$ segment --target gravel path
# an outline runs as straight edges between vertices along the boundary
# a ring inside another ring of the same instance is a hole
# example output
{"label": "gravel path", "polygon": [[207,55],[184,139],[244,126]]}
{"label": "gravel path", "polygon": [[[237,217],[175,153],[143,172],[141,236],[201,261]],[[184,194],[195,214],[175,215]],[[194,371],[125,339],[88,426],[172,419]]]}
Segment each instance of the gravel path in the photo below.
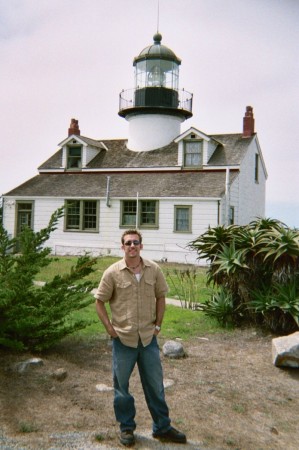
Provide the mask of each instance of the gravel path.
{"label": "gravel path", "polygon": [[[5,436],[0,430],[0,450],[60,450],[64,449],[71,450],[114,450],[127,448],[119,444],[107,444],[100,442],[96,442],[95,438],[96,434],[88,432],[77,432],[53,433],[47,436],[42,436],[36,437],[34,444],[26,442],[29,436],[22,438],[12,438]],[[162,443],[152,438],[150,430],[149,432],[135,433],[136,442],[132,449],[137,450],[141,449],[146,450],[209,450],[203,447],[198,443],[191,441],[186,444],[174,444]],[[32,438],[28,440],[32,442]]]}

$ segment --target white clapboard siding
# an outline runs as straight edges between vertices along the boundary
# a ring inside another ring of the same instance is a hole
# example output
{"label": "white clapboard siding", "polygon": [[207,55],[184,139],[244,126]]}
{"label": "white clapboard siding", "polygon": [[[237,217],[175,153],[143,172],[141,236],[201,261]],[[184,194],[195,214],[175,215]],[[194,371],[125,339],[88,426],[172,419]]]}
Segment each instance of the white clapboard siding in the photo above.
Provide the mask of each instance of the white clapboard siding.
{"label": "white clapboard siding", "polygon": [[239,177],[239,218],[238,222],[241,226],[247,224],[258,217],[263,217],[265,213],[265,191],[266,179],[261,160],[259,163],[259,181],[255,183],[255,154],[259,153],[257,145],[255,140],[253,140],[250,145],[241,165]]}
{"label": "white clapboard siding", "polygon": [[[188,248],[188,243],[196,238],[205,231],[209,226],[213,227],[217,225],[218,217],[218,202],[214,200],[207,201],[192,199],[159,199],[159,228],[142,230],[144,246],[143,256],[159,261],[163,259],[173,262],[197,263],[197,254]],[[125,228],[120,227],[120,199],[114,199],[110,200],[110,208],[106,204],[106,199],[100,199],[99,218],[99,231],[94,233],[86,232],[64,232],[64,218],[60,219],[57,228],[51,235],[46,245],[50,247],[54,255],[79,255],[87,252],[95,256],[104,255],[122,256],[120,237]],[[27,198],[34,203],[34,230],[37,231],[47,226],[53,212],[64,204],[64,198]],[[192,205],[192,231],[188,233],[180,233],[174,232],[174,205]],[[14,215],[15,205],[5,206],[7,210],[12,209],[10,215],[6,210],[5,217],[5,226],[10,234],[14,236]]]}

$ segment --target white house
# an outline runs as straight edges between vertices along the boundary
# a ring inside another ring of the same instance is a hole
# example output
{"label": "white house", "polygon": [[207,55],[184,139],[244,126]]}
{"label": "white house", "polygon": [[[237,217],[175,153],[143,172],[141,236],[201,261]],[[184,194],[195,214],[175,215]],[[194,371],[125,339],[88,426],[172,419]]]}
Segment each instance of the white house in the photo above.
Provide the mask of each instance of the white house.
{"label": "white house", "polygon": [[27,224],[37,231],[46,226],[52,213],[60,206],[65,205],[65,215],[48,242],[55,255],[76,255],[88,252],[94,255],[121,255],[120,237],[124,229],[136,227],[142,232],[144,243],[144,256],[158,261],[165,257],[169,261],[195,263],[197,255],[188,249],[188,243],[210,227],[225,224],[246,224],[255,218],[265,216],[265,187],[267,174],[262,154],[254,127],[253,108],[247,105],[241,134],[208,135],[193,127],[181,134],[180,124],[192,116],[192,94],[179,89],[179,71],[180,59],[167,47],[161,44],[162,37],[158,32],[154,37],[154,43],[146,48],[134,59],[135,75],[135,89],[121,92],[119,115],[129,122],[128,139],[96,140],[82,136],[77,119],[72,119],[68,135],[59,145],[59,150],[38,168],[39,174],[3,196],[3,224],[13,237]]}

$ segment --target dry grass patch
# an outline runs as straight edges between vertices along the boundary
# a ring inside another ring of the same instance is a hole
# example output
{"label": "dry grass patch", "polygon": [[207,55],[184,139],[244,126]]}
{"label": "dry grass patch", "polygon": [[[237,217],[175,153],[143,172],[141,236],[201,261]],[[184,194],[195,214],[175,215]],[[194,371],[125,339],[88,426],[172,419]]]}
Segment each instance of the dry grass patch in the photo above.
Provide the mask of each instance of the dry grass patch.
{"label": "dry grass patch", "polygon": [[[298,417],[299,405],[298,393],[299,385],[299,370],[280,370],[273,366],[271,358],[271,335],[261,335],[251,329],[227,333],[208,334],[182,342],[189,356],[180,360],[173,360],[162,357],[165,378],[174,380],[175,384],[165,390],[174,426],[186,432],[189,440],[198,443],[198,449],[297,450],[299,439]],[[50,435],[54,433],[81,432],[93,433],[92,449],[106,445],[118,449],[118,427],[115,423],[112,405],[113,392],[97,392],[95,386],[100,383],[111,385],[111,347],[103,335],[96,339],[67,339],[43,355],[44,365],[22,375],[7,370],[10,365],[32,355],[20,356],[1,351],[0,392],[1,407],[0,421],[6,434],[22,443],[24,448],[50,448]],[[138,432],[150,432],[151,420],[143,396],[137,371],[134,371],[130,387],[136,398]],[[69,372],[67,378],[60,383],[50,375],[61,366]],[[135,448],[155,448],[138,441]],[[161,347],[164,341],[162,334],[160,340]]]}

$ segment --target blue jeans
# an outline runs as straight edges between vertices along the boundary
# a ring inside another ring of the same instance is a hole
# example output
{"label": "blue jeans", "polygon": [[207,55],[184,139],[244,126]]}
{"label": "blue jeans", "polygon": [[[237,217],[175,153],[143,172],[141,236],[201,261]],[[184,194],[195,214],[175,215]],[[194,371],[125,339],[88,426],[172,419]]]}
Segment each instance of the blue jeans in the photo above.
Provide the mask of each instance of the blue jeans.
{"label": "blue jeans", "polygon": [[114,393],[114,408],[116,419],[120,424],[120,430],[135,430],[136,426],[135,417],[136,412],[134,398],[129,392],[129,379],[137,362],[140,377],[147,404],[153,420],[153,432],[160,433],[167,432],[170,428],[170,420],[168,407],[165,400],[162,368],[156,336],[154,336],[151,342],[148,346],[144,347],[139,339],[138,348],[129,347],[122,344],[119,338],[113,339],[113,371]]}

